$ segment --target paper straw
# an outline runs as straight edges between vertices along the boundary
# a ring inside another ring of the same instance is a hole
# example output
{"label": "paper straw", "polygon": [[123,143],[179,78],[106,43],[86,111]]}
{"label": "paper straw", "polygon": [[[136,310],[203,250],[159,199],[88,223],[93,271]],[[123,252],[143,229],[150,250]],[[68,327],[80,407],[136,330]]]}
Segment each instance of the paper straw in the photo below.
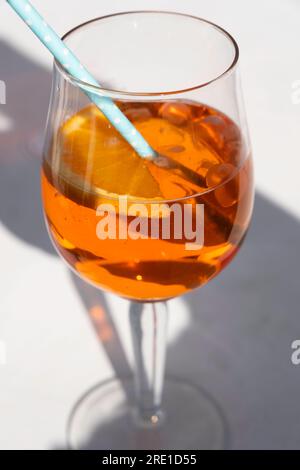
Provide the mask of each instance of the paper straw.
{"label": "paper straw", "polygon": [[[43,18],[28,0],[7,0],[8,3],[25,22],[60,64],[75,78],[89,84],[99,87],[99,83],[80,62],[73,53],[64,43],[53,29],[47,24]],[[141,157],[146,158],[152,158],[156,156],[155,152],[138,131],[110,98],[101,96],[81,88],[90,99],[101,111],[116,129]]]}

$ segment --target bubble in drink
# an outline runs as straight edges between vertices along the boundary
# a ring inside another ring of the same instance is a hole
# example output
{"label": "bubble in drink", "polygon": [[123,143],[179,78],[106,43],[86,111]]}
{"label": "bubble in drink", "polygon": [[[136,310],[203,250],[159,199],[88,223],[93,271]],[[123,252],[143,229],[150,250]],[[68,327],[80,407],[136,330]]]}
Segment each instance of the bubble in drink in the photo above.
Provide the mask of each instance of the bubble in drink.
{"label": "bubble in drink", "polygon": [[111,136],[105,140],[105,149],[109,151],[122,151],[125,147],[126,149],[126,144],[120,137],[116,135],[113,135]]}
{"label": "bubble in drink", "polygon": [[185,104],[181,103],[166,103],[161,106],[158,114],[164,119],[168,120],[168,121],[177,126],[182,126],[186,124],[191,117],[191,111],[190,107]]}

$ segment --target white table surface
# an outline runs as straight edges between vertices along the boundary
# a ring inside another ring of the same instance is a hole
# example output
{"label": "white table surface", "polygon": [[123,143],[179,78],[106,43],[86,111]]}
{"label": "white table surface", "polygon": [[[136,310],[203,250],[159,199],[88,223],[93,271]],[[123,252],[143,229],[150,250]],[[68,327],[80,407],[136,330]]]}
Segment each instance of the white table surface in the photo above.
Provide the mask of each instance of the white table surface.
{"label": "white table surface", "polygon": [[[300,288],[299,277],[300,255],[300,199],[299,184],[300,162],[300,104],[293,103],[293,83],[300,79],[300,0],[189,0],[183,1],[75,0],[34,0],[35,4],[60,33],[89,18],[123,10],[144,9],[159,9],[183,11],[209,19],[228,29],[237,38],[241,51],[241,70],[256,169],[257,196],[253,224],[243,249],[229,268],[204,289],[173,302],[174,313],[170,320],[167,371],[202,385],[219,403],[227,420],[233,448],[300,448],[299,426],[300,420],[300,368],[291,364],[291,342],[300,337]],[[52,449],[65,447],[65,424],[72,405],[88,387],[130,367],[131,357],[126,302],[104,295],[74,279],[52,249],[42,220],[39,191],[39,173],[38,136],[43,133],[51,81],[51,58],[3,0],[0,4],[0,80],[5,80],[7,87],[7,105],[0,104],[0,241],[1,253],[0,276],[0,438],[0,449]],[[100,338],[103,325],[99,326],[97,335],[87,314],[88,307],[99,304],[112,310],[116,331],[122,333],[109,348]],[[120,356],[120,343],[127,357]]]}

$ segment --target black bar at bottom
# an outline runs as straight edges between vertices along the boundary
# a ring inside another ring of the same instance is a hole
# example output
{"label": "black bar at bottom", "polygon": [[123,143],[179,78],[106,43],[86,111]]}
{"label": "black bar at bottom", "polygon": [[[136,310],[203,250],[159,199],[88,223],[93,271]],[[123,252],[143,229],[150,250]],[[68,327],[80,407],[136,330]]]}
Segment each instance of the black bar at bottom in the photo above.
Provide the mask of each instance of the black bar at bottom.
{"label": "black bar at bottom", "polygon": [[175,451],[129,451],[125,450],[101,451],[60,451],[56,450],[42,451],[22,451],[13,451],[1,451],[0,460],[10,462],[8,463],[18,462],[23,465],[28,462],[31,464],[38,463],[41,469],[44,465],[65,464],[71,465],[74,468],[103,468],[120,466],[124,468],[131,468],[135,469],[145,465],[151,466],[156,465],[164,466],[172,464],[178,466],[193,466],[216,463],[223,465],[227,463],[233,465],[238,463],[240,469],[256,464],[262,464],[269,465],[273,463],[282,464],[282,468],[287,468],[287,465],[295,463],[298,465],[300,455],[299,451],[262,451],[183,451],[179,450]]}

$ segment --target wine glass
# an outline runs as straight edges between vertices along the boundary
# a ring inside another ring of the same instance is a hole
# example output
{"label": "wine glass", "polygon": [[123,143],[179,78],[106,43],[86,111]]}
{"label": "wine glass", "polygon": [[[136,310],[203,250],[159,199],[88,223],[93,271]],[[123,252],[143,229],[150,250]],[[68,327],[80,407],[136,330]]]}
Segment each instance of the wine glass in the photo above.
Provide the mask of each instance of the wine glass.
{"label": "wine glass", "polygon": [[[179,380],[164,380],[165,340],[168,307],[166,301],[203,285],[219,273],[232,259],[242,244],[250,222],[253,202],[253,183],[251,154],[238,77],[238,45],[224,29],[205,20],[185,14],[151,11],[116,14],[94,19],[75,28],[64,36],[64,40],[102,85],[97,88],[68,74],[67,56],[64,66],[54,62],[53,84],[47,126],[42,173],[42,193],[46,223],[52,240],[59,254],[77,274],[94,285],[130,300],[129,314],[135,362],[135,386],[130,378],[115,378],[93,388],[75,405],[68,427],[68,440],[71,448],[115,449],[204,449],[221,448],[224,443],[224,428],[220,411],[212,398],[193,385]],[[140,157],[118,133],[113,126],[88,99],[84,91],[111,98],[157,152],[165,157],[172,165],[165,167]],[[185,168],[184,172],[179,171],[178,163]]]}

